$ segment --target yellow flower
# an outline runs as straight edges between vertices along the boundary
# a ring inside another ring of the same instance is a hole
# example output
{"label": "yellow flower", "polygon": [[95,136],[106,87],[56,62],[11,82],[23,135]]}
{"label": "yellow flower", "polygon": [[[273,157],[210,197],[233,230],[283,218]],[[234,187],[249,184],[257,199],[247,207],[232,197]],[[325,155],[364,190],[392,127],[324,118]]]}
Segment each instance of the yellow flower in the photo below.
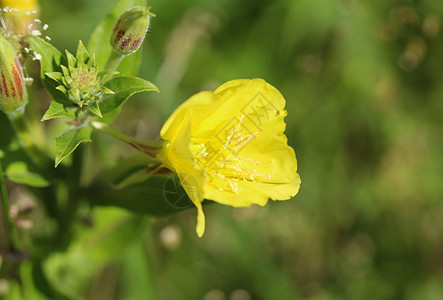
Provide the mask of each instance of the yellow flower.
{"label": "yellow flower", "polygon": [[7,7],[12,8],[18,9],[19,11],[28,12],[38,9],[38,1],[36,0],[0,0],[0,6],[3,8]]}
{"label": "yellow flower", "polygon": [[159,157],[168,168],[177,173],[187,194],[198,209],[197,226],[196,230],[199,237],[203,235],[205,227],[205,219],[202,208],[203,199],[212,200],[219,203],[236,207],[245,207],[255,204],[264,206],[270,197],[273,200],[287,200],[297,194],[301,183],[297,168],[297,163],[294,150],[287,145],[287,138],[283,133],[285,129],[284,117],[288,114],[284,111],[285,100],[279,91],[262,79],[228,81],[213,92],[206,91],[196,94],[181,105],[168,119],[161,130],[161,136],[167,143]]}
{"label": "yellow flower", "polygon": [[5,10],[1,12],[6,14],[5,18],[9,19],[3,24],[6,26],[12,26],[12,28],[4,28],[17,34],[22,34],[24,35],[31,32],[31,30],[29,27],[34,21],[33,19],[37,18],[37,12],[39,8],[38,1],[36,0],[0,0],[0,7]]}

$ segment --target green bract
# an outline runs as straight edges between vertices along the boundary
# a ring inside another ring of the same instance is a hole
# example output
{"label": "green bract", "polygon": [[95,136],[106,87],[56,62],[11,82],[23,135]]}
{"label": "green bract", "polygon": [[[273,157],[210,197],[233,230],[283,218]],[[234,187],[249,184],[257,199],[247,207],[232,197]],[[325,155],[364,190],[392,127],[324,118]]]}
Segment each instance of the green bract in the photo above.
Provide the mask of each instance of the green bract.
{"label": "green bract", "polygon": [[95,55],[90,56],[82,42],[80,40],[75,58],[70,52],[66,50],[66,54],[68,66],[61,65],[62,72],[47,72],[44,74],[60,84],[56,89],[62,92],[66,97],[70,101],[79,108],[88,110],[97,116],[102,117],[102,115],[99,107],[99,103],[104,95],[115,93],[103,85],[109,78],[118,72],[106,72],[108,71],[99,72],[95,60]]}

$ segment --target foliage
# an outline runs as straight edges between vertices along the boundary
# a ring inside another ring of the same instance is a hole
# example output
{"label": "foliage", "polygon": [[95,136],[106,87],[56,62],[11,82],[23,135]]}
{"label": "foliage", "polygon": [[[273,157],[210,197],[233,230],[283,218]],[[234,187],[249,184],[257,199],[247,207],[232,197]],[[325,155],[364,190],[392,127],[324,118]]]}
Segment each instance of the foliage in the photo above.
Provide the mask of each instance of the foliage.
{"label": "foliage", "polygon": [[[17,191],[16,198],[30,199],[17,185],[38,181],[27,190],[40,199],[30,215],[23,206],[14,222],[33,220],[33,229],[20,228],[19,235],[36,241],[29,257],[41,257],[52,247],[63,250],[34,265],[28,263],[19,268],[27,299],[76,297],[81,289],[85,299],[192,299],[241,296],[256,299],[442,299],[443,207],[442,117],[441,26],[443,5],[435,0],[423,2],[403,1],[368,2],[329,0],[318,2],[306,0],[248,1],[213,0],[173,1],[152,0],[148,3],[157,16],[153,21],[143,50],[124,59],[118,70],[126,76],[136,76],[142,56],[139,76],[154,81],[161,93],[143,93],[142,97],[134,91],[121,96],[121,103],[133,96],[117,114],[100,105],[104,119],[132,137],[154,138],[162,121],[186,98],[201,89],[211,89],[232,78],[263,78],[278,87],[287,100],[286,134],[296,153],[303,182],[298,196],[292,200],[263,208],[234,209],[215,205],[205,207],[205,215],[212,220],[201,240],[196,237],[192,223],[195,213],[191,210],[175,215],[189,206],[180,187],[167,175],[126,187],[121,184],[127,174],[133,174],[148,162],[135,155],[127,162],[128,145],[115,145],[103,134],[95,134],[93,143],[81,145],[56,168],[42,172],[18,145],[7,118],[0,113],[0,146],[3,153],[0,157],[8,187]],[[50,25],[49,32],[57,49],[76,49],[79,40],[86,40],[96,24],[94,20],[112,9],[116,1],[64,1],[42,0],[42,19]],[[107,60],[96,47],[104,46],[111,53],[108,39],[114,22],[127,6],[118,3],[119,11],[107,16],[94,33],[87,47],[89,53],[96,53],[99,68],[103,68]],[[94,209],[83,208],[70,229],[62,225],[74,217],[70,213],[69,185],[79,185],[81,196],[90,199]],[[46,121],[44,129],[50,139],[39,141],[48,145],[48,153],[53,159],[56,152],[54,138],[69,129],[65,118]],[[44,182],[62,181],[81,171],[81,182],[69,181],[55,191]],[[146,219],[109,205],[121,207],[140,213],[153,212],[157,217]],[[17,285],[11,281],[9,288],[11,297],[23,298]],[[49,101],[28,108],[28,113],[48,109]],[[55,64],[66,63],[62,53],[54,55]],[[43,85],[56,87],[54,80],[45,79],[42,67]],[[163,194],[165,186],[175,198],[166,201]],[[50,205],[60,193],[63,201],[55,208]],[[37,137],[41,125],[31,122]],[[110,190],[104,181],[123,188]],[[105,179],[91,187],[98,177]],[[58,232],[57,239],[47,240]],[[167,201],[180,204],[173,207]]]}

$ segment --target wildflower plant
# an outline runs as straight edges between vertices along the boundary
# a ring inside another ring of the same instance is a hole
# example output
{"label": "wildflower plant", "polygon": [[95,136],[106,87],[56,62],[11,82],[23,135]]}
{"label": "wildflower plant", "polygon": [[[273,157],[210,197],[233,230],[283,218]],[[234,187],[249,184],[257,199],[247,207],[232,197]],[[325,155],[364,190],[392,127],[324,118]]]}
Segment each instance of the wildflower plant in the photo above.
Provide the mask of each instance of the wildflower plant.
{"label": "wildflower plant", "polygon": [[[208,200],[235,207],[256,205],[264,206],[269,200],[288,200],[297,194],[300,184],[295,153],[288,144],[285,134],[285,99],[277,89],[262,79],[244,79],[228,81],[213,92],[206,91],[195,94],[176,109],[162,127],[159,140],[141,140],[123,134],[109,124],[132,95],[143,92],[159,92],[154,84],[136,76],[140,63],[142,45],[154,15],[144,0],[120,0],[114,9],[97,27],[86,47],[80,40],[75,55],[66,50],[64,54],[53,46],[50,41],[34,31],[15,33],[4,27],[0,41],[0,107],[7,119],[1,123],[2,131],[13,130],[11,137],[0,149],[0,185],[2,200],[0,207],[0,257],[14,257],[1,263],[2,277],[6,274],[29,274],[29,268],[41,270],[47,281],[43,293],[48,298],[81,298],[81,295],[59,282],[58,270],[60,266],[74,267],[68,250],[75,246],[82,247],[84,241],[75,239],[75,227],[82,212],[92,206],[111,206],[123,208],[132,212],[159,216],[178,212],[189,207],[197,208],[197,235],[202,238],[205,228],[204,201]],[[121,160],[104,165],[88,180],[84,180],[84,142],[93,142],[97,132],[109,135],[135,149],[139,152]],[[49,220],[45,230],[30,233],[20,228],[11,213],[11,207],[4,179],[26,188],[41,208],[43,216]],[[39,59],[40,79],[51,98],[46,112],[37,117],[43,122],[51,120],[61,134],[51,141],[44,125],[34,122],[24,108],[28,102],[36,101],[34,92],[28,97],[23,68],[26,60]],[[178,179],[183,190],[172,198],[166,187],[171,178]],[[30,13],[16,14],[15,22],[26,23]],[[99,263],[88,266],[90,275],[108,260],[104,259]],[[33,13],[37,1],[16,1],[17,5],[30,5]],[[50,256],[53,251],[60,251],[67,256]],[[37,247],[31,242],[39,240],[43,246]],[[118,231],[115,238],[123,238]],[[178,205],[183,199],[187,205]],[[20,11],[12,7],[12,12]]]}

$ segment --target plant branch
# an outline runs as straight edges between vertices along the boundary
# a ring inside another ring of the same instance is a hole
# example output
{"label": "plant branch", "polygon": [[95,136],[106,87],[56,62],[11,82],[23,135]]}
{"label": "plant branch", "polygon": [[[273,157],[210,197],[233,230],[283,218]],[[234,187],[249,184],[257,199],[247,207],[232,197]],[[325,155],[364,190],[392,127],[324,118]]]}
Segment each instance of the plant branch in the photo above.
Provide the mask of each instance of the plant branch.
{"label": "plant branch", "polygon": [[120,54],[113,50],[111,53],[110,57],[109,57],[104,69],[107,70],[113,70],[113,71],[117,70],[118,67],[124,57],[124,56]]}
{"label": "plant branch", "polygon": [[162,151],[163,147],[165,147],[165,141],[150,141],[135,139],[131,137],[125,135],[121,133],[107,124],[99,122],[91,122],[91,124],[94,128],[107,134],[117,139],[126,143],[139,151],[148,155],[155,161],[160,162],[156,158],[158,154]]}
{"label": "plant branch", "polygon": [[11,250],[16,250],[16,237],[12,220],[11,220],[9,212],[10,210],[9,202],[4,177],[3,168],[2,170],[1,159],[0,162],[0,191],[1,195],[0,210],[0,255],[8,252]]}

